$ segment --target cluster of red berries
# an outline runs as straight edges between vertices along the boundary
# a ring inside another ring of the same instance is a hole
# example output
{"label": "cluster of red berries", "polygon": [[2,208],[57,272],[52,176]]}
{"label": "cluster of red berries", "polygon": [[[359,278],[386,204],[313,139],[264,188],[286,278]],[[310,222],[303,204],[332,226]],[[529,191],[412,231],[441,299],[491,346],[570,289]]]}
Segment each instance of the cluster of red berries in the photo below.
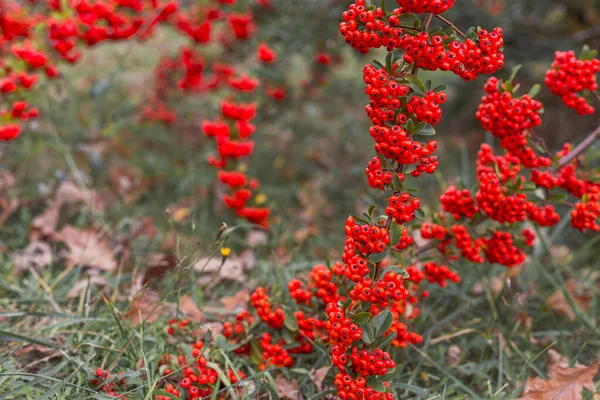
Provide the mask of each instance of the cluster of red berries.
{"label": "cluster of red berries", "polygon": [[373,10],[368,10],[364,0],[356,0],[342,15],[343,21],[340,25],[340,32],[344,37],[346,42],[359,52],[365,54],[372,48],[386,47],[389,51],[399,46],[402,30],[398,27],[400,24],[400,20],[398,16],[403,12],[399,9],[394,10],[392,16],[386,16],[385,12],[382,8],[378,7]]}
{"label": "cluster of red berries", "polygon": [[517,178],[517,174],[520,170],[519,159],[509,154],[505,156],[495,156],[489,145],[483,143],[478,154],[477,167],[477,177],[480,184],[479,190],[476,194],[477,203],[482,211],[490,218],[502,223],[511,223],[524,221],[528,218],[542,226],[552,226],[559,222],[560,218],[552,206],[539,207],[533,202],[527,200],[526,194],[520,193],[508,195],[503,186]]}
{"label": "cluster of red berries", "polygon": [[[451,230],[454,237],[454,244],[456,248],[460,250],[463,257],[472,262],[479,263],[483,263],[484,259],[480,254],[483,243],[483,239],[479,238],[474,240],[464,225],[452,225]],[[451,242],[451,238],[449,238],[442,242],[441,250],[444,252],[444,246]]]}
{"label": "cluster of red berries", "polygon": [[440,266],[433,262],[428,262],[423,265],[423,270],[429,282],[439,284],[439,286],[444,287],[447,285],[446,280],[452,281],[456,283],[460,282],[460,276],[456,272],[452,271],[445,265]]}
{"label": "cluster of red berries", "polygon": [[456,0],[396,0],[399,5],[408,13],[414,13],[421,14],[425,13],[442,14],[453,6],[456,2]]}
{"label": "cluster of red berries", "polygon": [[250,11],[245,13],[231,13],[227,15],[227,21],[236,39],[242,39],[240,40],[248,39],[256,30],[256,26],[253,15]]}
{"label": "cluster of red berries", "polygon": [[288,287],[291,296],[298,304],[303,303],[310,306],[310,299],[312,298],[312,294],[309,290],[302,288],[302,282],[298,279],[291,279],[288,283]]}
{"label": "cluster of red berries", "polygon": [[479,208],[473,199],[469,190],[468,189],[458,190],[455,186],[451,186],[441,195],[440,200],[443,210],[453,215],[453,217],[457,220],[462,216],[468,218],[472,218],[475,214],[479,212]]}
{"label": "cluster of red berries", "polygon": [[387,307],[392,302],[396,302],[408,298],[409,292],[403,285],[404,280],[402,276],[391,271],[387,271],[380,280],[374,281],[369,278],[365,278],[356,284],[349,293],[349,297],[355,301],[360,301],[374,304],[381,308]]}
{"label": "cluster of red berries", "polygon": [[426,122],[432,125],[436,125],[440,122],[442,115],[442,111],[439,106],[445,102],[447,98],[446,93],[440,92],[429,91],[425,93],[424,97],[420,97],[416,95],[412,96],[406,105],[406,110],[410,113],[415,115],[418,120]]}
{"label": "cluster of red berries", "polygon": [[263,370],[270,366],[287,367],[293,367],[294,362],[288,351],[283,348],[284,341],[283,340],[279,343],[273,345],[271,335],[264,332],[258,342],[263,352],[264,363],[259,364],[258,369]]}
{"label": "cluster of red berries", "polygon": [[[333,272],[326,266],[318,263],[313,269],[310,274],[311,281],[316,289],[316,296],[325,304],[338,302],[343,299],[340,295],[338,285],[334,282],[332,282],[333,276]],[[333,268],[342,268],[342,265],[339,261]]]}
{"label": "cluster of red berries", "polygon": [[[377,392],[367,385],[366,379],[364,377],[360,376],[353,379],[352,376],[345,372],[340,372],[335,376],[334,385],[338,392],[337,394],[340,399],[345,400],[363,399],[366,400],[393,400],[394,397],[393,393],[385,393]],[[389,382],[384,382],[384,386],[389,387]]]}
{"label": "cluster of red berries", "polygon": [[[372,126],[369,133],[376,143],[374,147],[376,152],[387,158],[397,162],[399,165],[418,164],[419,174],[413,174],[413,176],[419,176],[421,172],[433,173],[437,167],[438,159],[431,155],[438,149],[438,141],[432,140],[425,144],[414,140],[400,125],[394,125],[390,127],[384,126]],[[386,176],[377,176],[376,172],[382,168],[381,161],[377,156],[369,164],[367,171],[368,179],[381,180]],[[402,182],[404,179],[404,174],[398,173]],[[373,173],[373,177],[369,176],[369,172]]]}
{"label": "cluster of red berries", "polygon": [[395,172],[387,171],[382,170],[382,163],[380,157],[374,157],[369,163],[365,171],[367,178],[369,186],[376,189],[385,190],[386,185],[390,185],[393,181],[394,176]]}
{"label": "cluster of red berries", "polygon": [[500,139],[502,147],[506,149],[512,154],[516,155],[527,168],[548,164],[547,160],[538,161],[533,151],[527,144],[527,131],[541,124],[540,114],[543,107],[541,102],[534,100],[528,94],[516,99],[511,92],[505,89],[505,85],[493,76],[485,84],[484,89],[487,95],[483,97],[475,117],[481,122],[484,129],[490,132],[496,137]]}
{"label": "cluster of red berries", "polygon": [[362,338],[362,329],[357,325],[352,322],[351,318],[346,317],[345,312],[340,306],[334,303],[329,303],[326,307],[326,314],[328,319],[325,325],[325,329],[329,337],[329,342],[333,345],[339,344],[342,345],[349,345]]}
{"label": "cluster of red berries", "polygon": [[[249,330],[249,327],[254,323],[254,319],[247,310],[243,310],[235,317],[235,321],[233,323],[228,321],[223,323],[223,336],[225,337],[235,344],[242,342],[246,338],[246,334]],[[238,354],[250,354],[250,344],[246,343],[233,350]]]}
{"label": "cluster of red berries", "polygon": [[545,83],[551,91],[553,93],[561,97],[564,104],[571,108],[575,108],[580,115],[586,115],[595,113],[595,108],[589,104],[585,98],[578,94],[585,90],[592,92],[597,91],[598,87],[596,76],[600,71],[600,60],[596,58],[585,60],[578,60],[573,50],[569,51],[557,51],[555,54],[555,60],[546,74]]}
{"label": "cluster of red berries", "polygon": [[[91,381],[91,384],[97,387],[108,395],[121,400],[125,400],[125,396],[120,394],[116,392],[120,387],[126,385],[126,379],[124,378],[112,377],[111,373],[107,370],[103,370],[102,368],[97,368],[94,372],[94,377]],[[120,375],[124,374],[122,371]]]}
{"label": "cluster of red berries", "polygon": [[526,257],[523,251],[519,248],[515,246],[512,235],[508,232],[495,231],[491,237],[484,240],[485,246],[483,246],[486,257],[490,263],[496,263],[510,267],[522,264]]}
{"label": "cluster of red berries", "polygon": [[583,201],[576,203],[574,208],[571,212],[572,220],[572,225],[576,228],[582,231],[588,229],[596,232],[600,232],[600,226],[597,222],[600,215],[600,190],[586,194],[586,197]]}
{"label": "cluster of red berries", "polygon": [[379,376],[383,376],[387,375],[388,371],[396,367],[396,362],[392,360],[388,353],[380,349],[376,349],[372,351],[353,347],[349,357],[350,362],[352,363],[351,368],[356,375],[366,377],[375,375]]}
{"label": "cluster of red berries", "polygon": [[[400,113],[402,105],[402,99],[409,95],[410,89],[408,85],[396,83],[394,75],[390,76],[385,68],[378,68],[370,64],[366,64],[363,69],[363,79],[366,85],[365,93],[369,96],[370,104],[365,107],[368,116],[374,125],[382,126],[386,122],[394,122],[398,121],[399,124],[405,123],[408,117],[404,114]],[[392,67],[395,72],[399,65],[395,64]]]}
{"label": "cluster of red berries", "polygon": [[384,251],[390,243],[390,235],[386,228],[373,225],[361,225],[356,222],[353,216],[347,217],[345,228],[346,238],[346,248],[350,248],[350,250],[353,254],[357,251],[366,256],[375,253],[380,253]]}
{"label": "cluster of red berries", "polygon": [[407,63],[414,64],[420,68],[431,70],[451,71],[466,81],[470,81],[482,74],[492,74],[504,68],[503,39],[503,29],[495,28],[491,33],[481,28],[477,33],[477,37],[474,41],[471,37],[463,42],[449,39],[447,35],[438,34],[430,35],[426,32],[421,32],[415,36],[407,34],[403,35],[401,46],[405,51],[404,59]]}
{"label": "cluster of red berries", "polygon": [[257,50],[257,56],[259,60],[260,61],[264,63],[272,63],[276,61],[277,57],[276,58],[276,53],[265,43],[260,43]]}
{"label": "cluster of red berries", "polygon": [[415,217],[415,213],[421,206],[421,200],[416,197],[412,197],[408,192],[396,193],[388,199],[388,206],[385,211],[387,216],[394,219],[398,224],[402,225],[414,219]]}
{"label": "cluster of red berries", "polygon": [[401,232],[401,236],[397,244],[396,244],[394,248],[399,250],[403,250],[407,248],[413,244],[414,243],[414,239],[409,233],[407,228],[403,226]]}
{"label": "cluster of red berries", "polygon": [[252,304],[257,311],[258,316],[268,325],[274,329],[280,329],[283,325],[284,319],[284,313],[282,309],[278,308],[272,311],[272,308],[269,296],[267,296],[264,288],[259,286],[251,296],[251,300]]}
{"label": "cluster of red berries", "polygon": [[443,226],[438,224],[433,223],[424,223],[421,227],[420,231],[421,235],[424,239],[435,239],[440,241],[444,239],[447,233],[447,229]]}

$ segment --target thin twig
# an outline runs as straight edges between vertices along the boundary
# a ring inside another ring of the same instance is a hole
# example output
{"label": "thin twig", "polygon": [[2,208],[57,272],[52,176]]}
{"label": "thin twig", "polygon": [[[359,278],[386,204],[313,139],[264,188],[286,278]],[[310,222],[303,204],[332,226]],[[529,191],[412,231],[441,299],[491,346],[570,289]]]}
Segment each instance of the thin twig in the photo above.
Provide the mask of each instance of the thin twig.
{"label": "thin twig", "polygon": [[570,163],[573,159],[577,157],[588,149],[588,147],[592,145],[598,138],[600,134],[600,125],[591,133],[580,143],[574,149],[559,160],[557,164],[557,169],[559,169]]}
{"label": "thin twig", "polygon": [[451,22],[442,16],[440,15],[436,15],[435,17],[449,26],[453,28],[453,30],[463,38],[466,39],[467,37],[462,31]]}

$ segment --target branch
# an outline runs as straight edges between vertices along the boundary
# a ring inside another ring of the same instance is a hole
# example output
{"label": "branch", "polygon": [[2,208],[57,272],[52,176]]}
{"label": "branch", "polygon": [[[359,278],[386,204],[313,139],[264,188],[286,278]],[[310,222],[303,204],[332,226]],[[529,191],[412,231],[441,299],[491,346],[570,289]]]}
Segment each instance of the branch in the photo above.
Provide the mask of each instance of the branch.
{"label": "branch", "polygon": [[560,169],[571,162],[575,158],[587,150],[595,141],[600,135],[600,125],[591,133],[580,143],[574,149],[559,160],[557,164],[557,169]]}
{"label": "branch", "polygon": [[435,17],[443,22],[449,26],[453,28],[453,30],[457,33],[464,39],[466,39],[467,38],[465,34],[457,27],[451,22],[442,16],[440,15],[436,15]]}

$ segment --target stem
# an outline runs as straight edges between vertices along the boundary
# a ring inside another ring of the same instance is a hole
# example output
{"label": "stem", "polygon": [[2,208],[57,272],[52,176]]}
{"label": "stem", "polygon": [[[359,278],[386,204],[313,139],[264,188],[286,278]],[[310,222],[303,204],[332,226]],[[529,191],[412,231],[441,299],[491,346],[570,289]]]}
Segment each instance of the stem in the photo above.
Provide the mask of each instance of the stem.
{"label": "stem", "polygon": [[443,22],[449,26],[452,27],[455,32],[460,36],[465,39],[467,38],[465,34],[457,27],[451,22],[442,16],[440,15],[436,15],[435,17]]}
{"label": "stem", "polygon": [[557,164],[557,169],[560,169],[571,162],[575,158],[584,152],[593,144],[600,134],[600,125],[592,132],[578,145],[574,149],[559,160]]}

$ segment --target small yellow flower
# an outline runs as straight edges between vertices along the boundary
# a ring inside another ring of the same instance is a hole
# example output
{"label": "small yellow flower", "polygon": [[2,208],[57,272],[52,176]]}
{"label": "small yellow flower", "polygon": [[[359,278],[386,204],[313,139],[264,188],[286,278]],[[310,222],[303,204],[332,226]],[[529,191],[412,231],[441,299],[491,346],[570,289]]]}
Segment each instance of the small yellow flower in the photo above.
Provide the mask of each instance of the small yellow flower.
{"label": "small yellow flower", "polygon": [[221,249],[221,253],[223,257],[228,257],[230,255],[231,251],[232,250],[228,247],[224,247],[222,248]]}
{"label": "small yellow flower", "polygon": [[266,195],[262,193],[260,193],[256,195],[254,200],[257,205],[261,205],[265,203],[267,200],[268,199]]}

